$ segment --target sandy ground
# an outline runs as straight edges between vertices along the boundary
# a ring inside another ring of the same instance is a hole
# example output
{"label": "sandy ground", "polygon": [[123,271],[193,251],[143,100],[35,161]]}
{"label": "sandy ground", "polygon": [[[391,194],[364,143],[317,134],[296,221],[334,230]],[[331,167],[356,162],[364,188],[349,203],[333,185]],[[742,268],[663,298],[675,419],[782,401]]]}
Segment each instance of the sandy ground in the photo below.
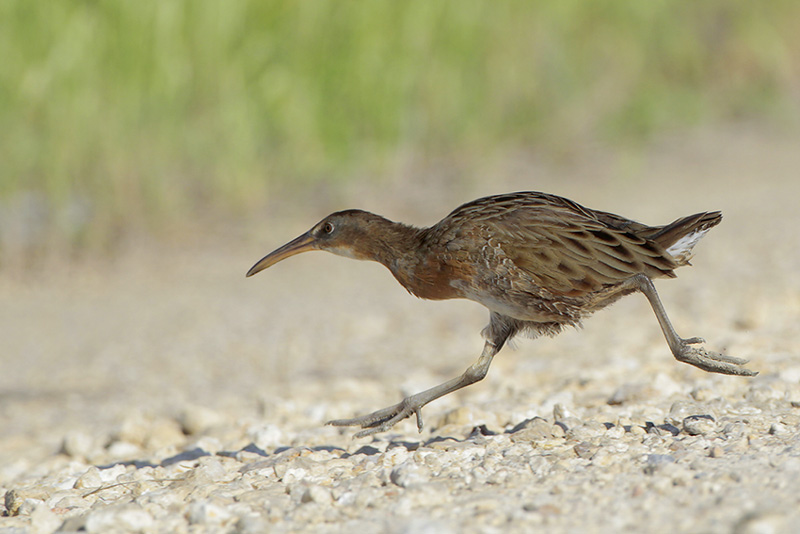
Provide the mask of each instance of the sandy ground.
{"label": "sandy ground", "polygon": [[[664,139],[641,156],[593,153],[568,164],[552,165],[525,158],[492,161],[485,169],[452,169],[420,175],[408,168],[378,187],[358,180],[332,200],[306,203],[295,197],[244,227],[209,228],[207,234],[171,244],[138,241],[112,260],[53,261],[33,271],[0,273],[0,493],[0,527],[35,532],[62,530],[169,532],[276,531],[508,532],[538,528],[551,532],[605,531],[792,532],[800,522],[800,200],[799,140],[748,126]],[[680,335],[706,337],[708,347],[748,359],[761,374],[753,379],[708,374],[673,360],[644,297],[634,295],[589,319],[582,330],[533,341],[522,339],[499,354],[486,380],[425,407],[426,429],[420,435],[410,420],[375,438],[352,439],[353,431],[322,426],[325,420],[369,412],[458,374],[478,357],[487,310],[469,301],[425,302],[410,297],[381,266],[315,253],[296,257],[248,280],[243,273],[264,254],[298,234],[332,210],[358,206],[418,225],[431,224],[460,203],[485,194],[528,189],[560,193],[584,204],[655,224],[702,210],[722,209],[725,220],[699,244],[693,266],[656,285]]]}

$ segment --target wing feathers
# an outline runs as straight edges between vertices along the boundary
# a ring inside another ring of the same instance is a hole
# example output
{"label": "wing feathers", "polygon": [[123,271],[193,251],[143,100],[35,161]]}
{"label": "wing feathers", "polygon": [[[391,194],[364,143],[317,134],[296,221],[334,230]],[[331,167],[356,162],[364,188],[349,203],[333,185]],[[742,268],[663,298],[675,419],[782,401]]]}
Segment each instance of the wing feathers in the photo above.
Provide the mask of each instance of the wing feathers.
{"label": "wing feathers", "polygon": [[666,226],[652,227],[610,213],[589,209],[562,197],[534,192],[523,192],[482,198],[459,207],[439,223],[426,231],[427,238],[446,245],[448,251],[475,254],[474,260],[490,265],[502,263],[511,284],[523,291],[540,290],[572,296],[580,296],[623,281],[639,273],[654,277],[674,277],[673,269],[684,264],[665,250],[689,231],[701,231],[717,224],[721,216],[716,212],[686,217]]}
{"label": "wing feathers", "polygon": [[460,207],[442,221],[442,227],[458,228],[457,234],[467,236],[481,235],[493,245],[489,249],[500,254],[539,286],[555,293],[577,295],[598,290],[607,285],[618,283],[640,272],[652,276],[674,276],[672,270],[678,266],[660,243],[648,237],[659,232],[650,227],[612,214],[591,210],[566,199],[539,193],[518,193],[481,199]]}

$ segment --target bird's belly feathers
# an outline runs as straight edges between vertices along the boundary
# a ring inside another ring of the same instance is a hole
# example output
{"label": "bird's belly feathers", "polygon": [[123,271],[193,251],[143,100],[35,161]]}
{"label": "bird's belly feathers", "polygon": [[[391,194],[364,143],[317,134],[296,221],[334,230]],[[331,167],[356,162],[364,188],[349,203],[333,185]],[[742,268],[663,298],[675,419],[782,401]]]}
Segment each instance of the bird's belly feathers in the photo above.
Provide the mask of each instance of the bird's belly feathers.
{"label": "bird's belly feathers", "polygon": [[529,293],[493,291],[478,291],[467,289],[462,292],[465,298],[480,303],[493,312],[519,320],[538,323],[547,323],[556,322],[570,324],[579,321],[582,314],[578,306],[561,300],[553,300],[540,297]]}

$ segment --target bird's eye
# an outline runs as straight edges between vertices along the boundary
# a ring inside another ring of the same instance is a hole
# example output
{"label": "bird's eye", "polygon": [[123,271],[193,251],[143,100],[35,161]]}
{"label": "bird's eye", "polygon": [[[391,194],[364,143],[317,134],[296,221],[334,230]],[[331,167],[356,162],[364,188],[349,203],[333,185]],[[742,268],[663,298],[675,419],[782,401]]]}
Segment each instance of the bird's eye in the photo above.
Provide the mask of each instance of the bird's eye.
{"label": "bird's eye", "polygon": [[335,228],[332,222],[326,222],[324,226],[323,227],[323,232],[327,234],[332,234]]}

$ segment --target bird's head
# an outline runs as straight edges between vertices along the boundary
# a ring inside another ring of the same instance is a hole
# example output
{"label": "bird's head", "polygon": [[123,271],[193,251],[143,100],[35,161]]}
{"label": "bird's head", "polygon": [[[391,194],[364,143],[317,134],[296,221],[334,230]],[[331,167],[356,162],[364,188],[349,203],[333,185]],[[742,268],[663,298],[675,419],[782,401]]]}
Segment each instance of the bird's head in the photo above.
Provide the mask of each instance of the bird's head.
{"label": "bird's head", "polygon": [[324,250],[339,255],[356,259],[367,260],[375,260],[374,247],[381,227],[395,224],[377,215],[359,210],[348,210],[334,213],[326,217],[307,232],[272,252],[256,263],[247,273],[247,278],[293,255],[312,250]]}

